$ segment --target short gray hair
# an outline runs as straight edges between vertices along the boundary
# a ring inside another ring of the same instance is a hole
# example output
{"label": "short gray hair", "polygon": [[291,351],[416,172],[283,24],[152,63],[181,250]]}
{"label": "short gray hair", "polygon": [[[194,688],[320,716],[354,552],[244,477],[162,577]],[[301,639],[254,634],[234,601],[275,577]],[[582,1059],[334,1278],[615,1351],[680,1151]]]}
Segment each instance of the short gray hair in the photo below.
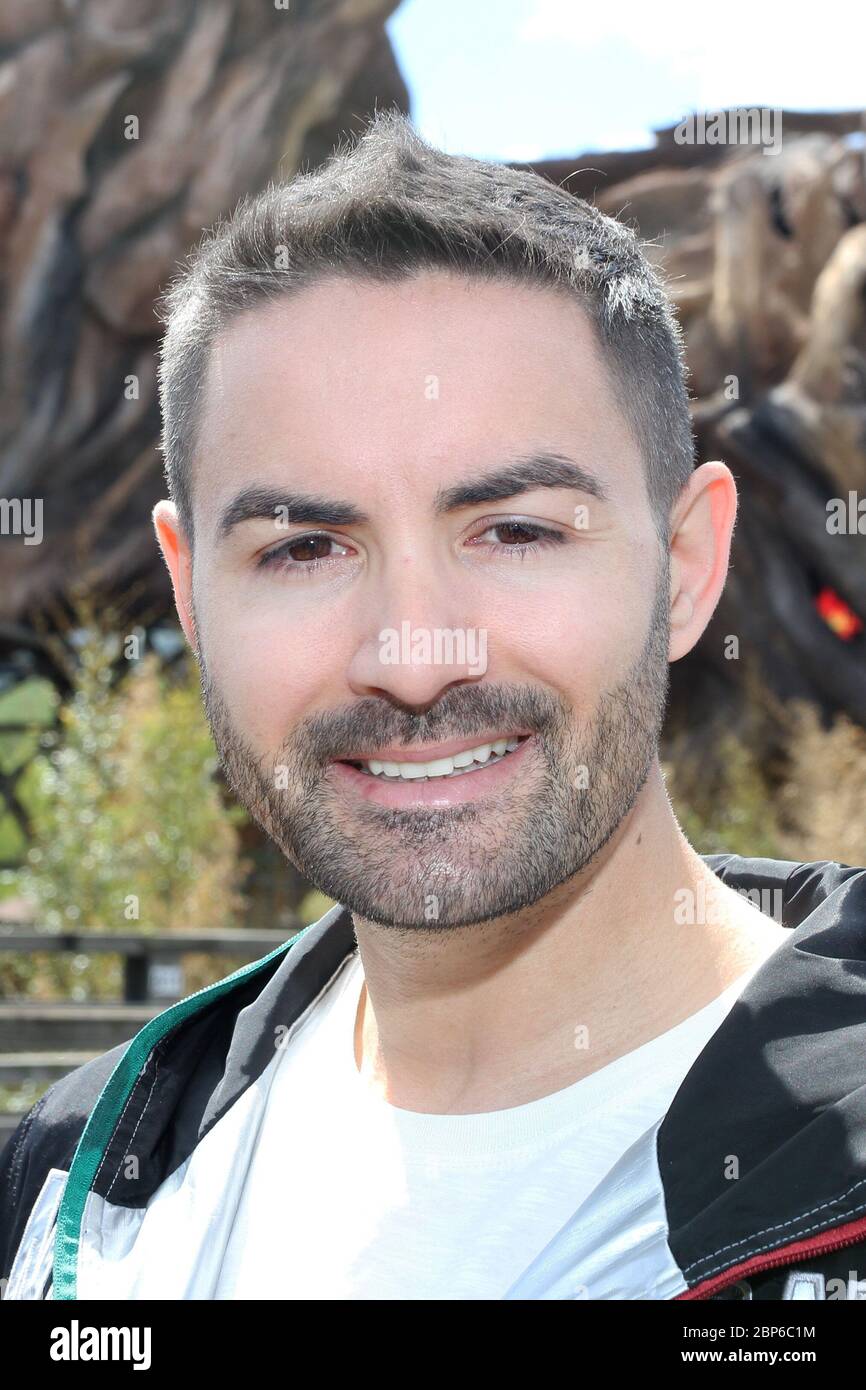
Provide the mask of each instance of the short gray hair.
{"label": "short gray hair", "polygon": [[165,474],[182,525],[192,543],[192,464],[210,353],[216,337],[238,313],[262,302],[287,296],[328,276],[345,275],[391,283],[432,268],[555,288],[574,294],[587,312],[627,423],[644,460],[648,490],[659,536],[667,541],[669,512],[694,467],[694,443],[689,410],[683,336],[659,273],[643,255],[635,231],[533,172],[440,151],[425,141],[398,109],[378,110],[357,139],[341,141],[324,165],[242,199],[232,214],[207,232],[157,303],[157,316],[165,324],[158,369]]}

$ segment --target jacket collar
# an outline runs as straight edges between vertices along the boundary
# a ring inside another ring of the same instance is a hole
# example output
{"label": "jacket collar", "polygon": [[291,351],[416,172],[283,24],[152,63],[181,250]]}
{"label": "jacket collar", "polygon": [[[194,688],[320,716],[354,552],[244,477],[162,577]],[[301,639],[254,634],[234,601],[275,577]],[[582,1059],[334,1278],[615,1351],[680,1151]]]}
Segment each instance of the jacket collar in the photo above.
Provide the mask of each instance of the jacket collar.
{"label": "jacket collar", "polygon": [[687,1297],[703,1297],[758,1271],[865,1238],[866,1229],[866,871],[826,862],[802,864],[718,855],[707,862],[733,888],[781,890],[782,921],[792,933],[756,973],[685,1077],[658,1132],[658,1158],[668,1214],[669,1244],[689,1286]]}

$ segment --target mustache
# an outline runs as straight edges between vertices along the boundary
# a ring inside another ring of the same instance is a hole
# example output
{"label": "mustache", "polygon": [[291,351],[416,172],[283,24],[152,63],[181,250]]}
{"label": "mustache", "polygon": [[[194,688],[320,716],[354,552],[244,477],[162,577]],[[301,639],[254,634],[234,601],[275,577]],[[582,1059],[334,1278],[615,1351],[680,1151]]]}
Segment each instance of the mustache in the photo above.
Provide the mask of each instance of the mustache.
{"label": "mustache", "polygon": [[302,721],[289,741],[293,748],[302,750],[308,759],[324,764],[336,759],[350,758],[359,748],[369,749],[405,744],[415,746],[483,734],[492,728],[523,727],[538,733],[562,717],[562,707],[551,694],[531,686],[499,685],[480,687],[458,687],[450,691],[431,709],[419,715],[417,710],[399,707],[380,698],[363,699],[344,710],[321,712]]}

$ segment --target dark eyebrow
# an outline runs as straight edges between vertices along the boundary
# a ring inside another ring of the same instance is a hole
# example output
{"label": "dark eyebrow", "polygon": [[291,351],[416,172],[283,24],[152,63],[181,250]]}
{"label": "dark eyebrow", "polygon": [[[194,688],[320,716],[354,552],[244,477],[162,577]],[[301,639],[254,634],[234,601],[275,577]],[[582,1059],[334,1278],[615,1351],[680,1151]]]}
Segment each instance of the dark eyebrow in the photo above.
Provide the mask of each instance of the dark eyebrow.
{"label": "dark eyebrow", "polygon": [[443,514],[466,506],[479,505],[506,499],[532,490],[546,488],[565,488],[581,491],[601,501],[608,501],[607,492],[596,477],[567,457],[556,453],[535,453],[519,459],[497,471],[480,475],[476,478],[441,490],[436,497],[434,507],[436,514]]}
{"label": "dark eyebrow", "polygon": [[[608,493],[595,476],[566,456],[554,453],[536,453],[518,459],[500,469],[439,490],[434,499],[435,515],[443,515],[465,507],[503,500],[540,488],[566,488],[583,492],[601,501],[608,501]],[[278,516],[287,524],[338,526],[363,525],[371,520],[366,514],[350,503],[314,495],[287,493],[280,489],[252,485],[241,490],[223,511],[218,524],[218,537],[223,540],[236,525],[249,520],[274,519]]]}
{"label": "dark eyebrow", "polygon": [[370,521],[366,515],[352,504],[312,495],[288,493],[281,489],[258,486],[249,486],[240,491],[224,510],[219,520],[217,534],[220,539],[225,538],[234,527],[246,521],[265,519],[276,520],[277,516],[286,524],[309,524],[333,526],[359,525]]}

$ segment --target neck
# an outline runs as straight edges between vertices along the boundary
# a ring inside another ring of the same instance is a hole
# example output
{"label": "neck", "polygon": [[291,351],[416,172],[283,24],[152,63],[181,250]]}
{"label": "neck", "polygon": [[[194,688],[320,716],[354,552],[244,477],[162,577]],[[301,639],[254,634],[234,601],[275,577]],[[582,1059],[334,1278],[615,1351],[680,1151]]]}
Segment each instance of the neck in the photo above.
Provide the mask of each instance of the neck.
{"label": "neck", "polygon": [[[777,945],[786,932],[719,880],[691,848],[678,827],[657,761],[632,810],[590,867],[518,914],[463,928],[399,931],[355,917],[354,922],[365,979],[355,1027],[355,1058],[365,1082],[384,1099],[401,1108],[432,1113],[474,1113],[512,1107],[560,1090],[662,1033],[706,1005]],[[685,926],[677,909],[686,890],[700,906],[711,894],[712,909]]]}

